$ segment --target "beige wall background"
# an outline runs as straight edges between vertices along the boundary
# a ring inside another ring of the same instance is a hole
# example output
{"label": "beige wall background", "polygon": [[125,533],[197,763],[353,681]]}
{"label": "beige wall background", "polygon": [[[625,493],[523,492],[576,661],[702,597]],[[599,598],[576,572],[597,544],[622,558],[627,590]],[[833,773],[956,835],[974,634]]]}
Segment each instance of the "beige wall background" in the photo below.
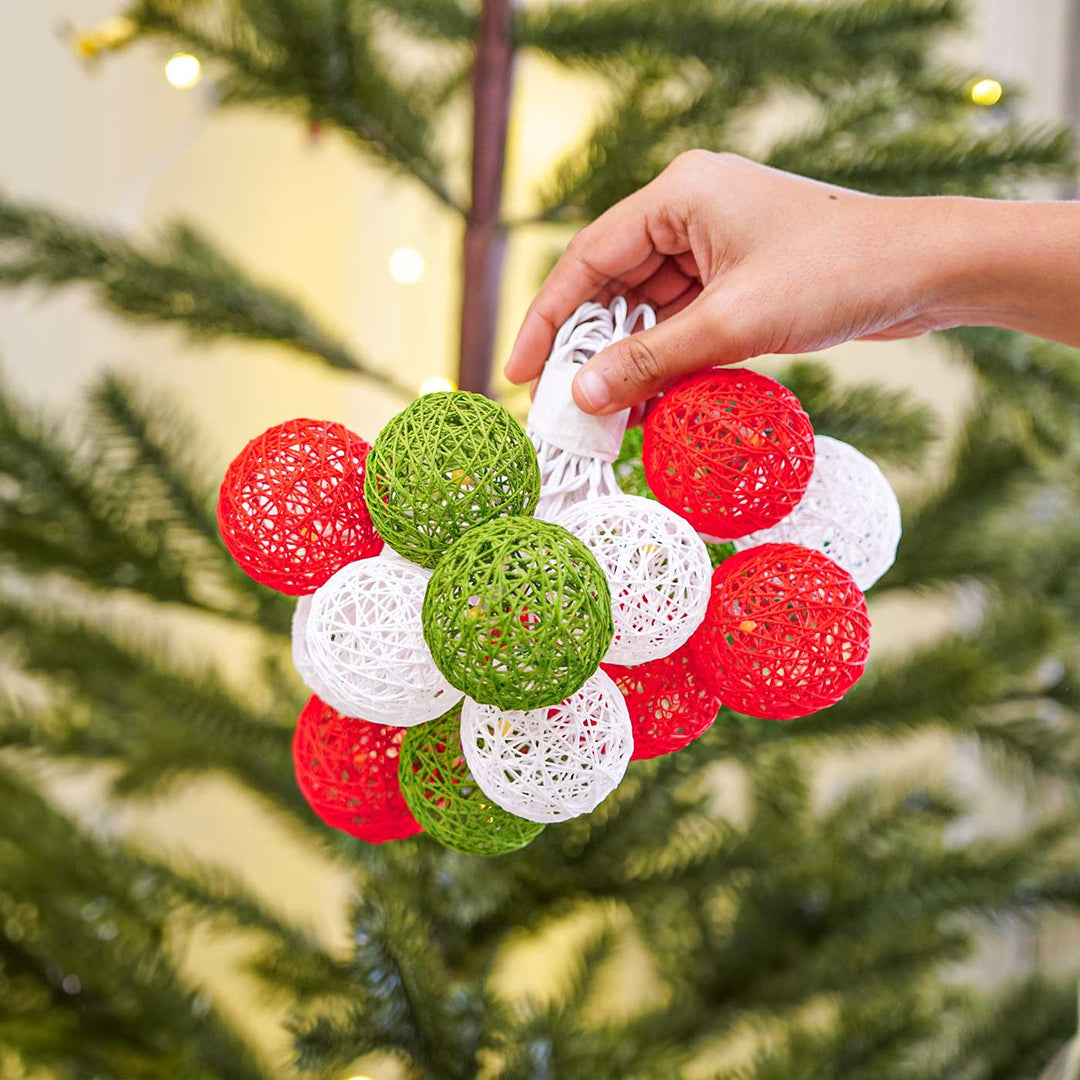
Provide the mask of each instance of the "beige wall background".
{"label": "beige wall background", "polygon": [[[168,87],[161,73],[167,52],[146,46],[126,51],[86,70],[65,41],[65,26],[90,27],[119,8],[109,0],[0,0],[0,185],[5,191],[149,236],[174,216],[196,223],[259,275],[296,293],[324,323],[371,361],[417,386],[430,375],[451,376],[455,365],[459,224],[415,187],[370,165],[330,132],[314,138],[293,120],[246,111],[212,112],[207,82],[185,93]],[[78,288],[59,296],[0,293],[0,363],[7,379],[29,403],[60,411],[75,409],[84,390],[104,368],[118,368],[173,396],[201,419],[209,468],[221,469],[248,437],[295,414],[335,417],[370,439],[401,404],[359,380],[267,346],[231,344],[191,348],[176,331],[133,328],[101,311],[87,292]],[[348,881],[343,872],[277,832],[223,780],[203,782],[165,803],[117,809],[105,800],[102,774],[54,773],[58,795],[96,827],[132,832],[227,863],[271,894],[275,904],[341,942]],[[948,42],[948,58],[1027,91],[1010,94],[1010,107],[1028,119],[1059,120],[1067,115],[1068,7],[1074,0],[980,0],[972,3],[971,29]],[[603,99],[595,83],[532,56],[520,64],[508,178],[510,213],[527,210],[530,187],[582,135]],[[967,379],[927,342],[845,346],[827,354],[843,379],[871,378],[910,388],[954,420],[968,401]],[[1024,811],[984,782],[973,753],[926,738],[897,757],[894,768],[945,771],[979,797],[981,827],[1010,828]],[[503,356],[536,285],[541,260],[570,236],[565,230],[549,229],[518,235],[510,250],[499,352]],[[876,654],[880,655],[941,632],[958,616],[949,605],[899,600],[874,606]],[[238,1022],[259,1031],[276,1057],[287,1051],[263,1012],[253,1011],[242,981],[233,979],[218,991]],[[414,285],[397,284],[388,273],[389,254],[401,245],[418,249],[426,259],[426,275]],[[822,764],[822,799],[880,763],[869,753],[862,760]],[[1008,945],[1010,963],[1023,966],[1035,955],[1039,943],[1025,936]],[[215,970],[238,944],[223,952],[194,949],[191,961],[199,971]],[[381,1079],[392,1074],[381,1066],[369,1070]]]}

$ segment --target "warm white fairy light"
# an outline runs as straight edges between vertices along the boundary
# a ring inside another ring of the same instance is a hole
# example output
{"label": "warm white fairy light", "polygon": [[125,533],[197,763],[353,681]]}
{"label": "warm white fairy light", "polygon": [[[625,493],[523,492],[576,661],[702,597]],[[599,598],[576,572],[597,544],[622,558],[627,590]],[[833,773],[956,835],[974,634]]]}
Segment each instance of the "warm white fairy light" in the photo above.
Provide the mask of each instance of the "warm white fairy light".
{"label": "warm white fairy light", "polygon": [[443,376],[433,375],[424,379],[419,388],[419,393],[421,396],[432,393],[454,391],[458,389],[457,385],[451,380]]}
{"label": "warm white fairy light", "polygon": [[1000,102],[1004,92],[1002,84],[998,80],[991,78],[982,78],[973,83],[969,90],[969,95],[972,102],[978,105],[986,107],[993,106]]}
{"label": "warm white fairy light", "polygon": [[189,89],[199,82],[202,72],[202,64],[196,56],[186,53],[176,53],[168,60],[165,66],[165,76],[170,85],[177,89]]}
{"label": "warm white fairy light", "polygon": [[423,278],[426,267],[426,262],[422,253],[414,248],[406,246],[395,248],[389,256],[388,267],[391,278],[399,284],[407,285],[417,283]]}

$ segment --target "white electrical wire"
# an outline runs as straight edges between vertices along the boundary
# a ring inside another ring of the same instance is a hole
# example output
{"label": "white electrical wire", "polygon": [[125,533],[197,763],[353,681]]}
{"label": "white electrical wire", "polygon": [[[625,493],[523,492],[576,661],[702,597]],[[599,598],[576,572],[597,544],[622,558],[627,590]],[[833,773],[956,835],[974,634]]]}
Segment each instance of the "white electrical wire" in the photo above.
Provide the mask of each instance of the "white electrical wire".
{"label": "white electrical wire", "polygon": [[575,374],[592,357],[614,343],[630,336],[638,326],[646,330],[656,325],[654,309],[643,304],[630,311],[624,297],[617,297],[608,308],[595,301],[583,303],[559,330],[539,382],[526,427],[537,451],[541,474],[541,494],[535,517],[553,521],[564,508],[591,497],[621,493],[611,465],[617,458],[629,416],[629,409],[607,416],[594,416],[581,411],[573,401],[571,387]]}

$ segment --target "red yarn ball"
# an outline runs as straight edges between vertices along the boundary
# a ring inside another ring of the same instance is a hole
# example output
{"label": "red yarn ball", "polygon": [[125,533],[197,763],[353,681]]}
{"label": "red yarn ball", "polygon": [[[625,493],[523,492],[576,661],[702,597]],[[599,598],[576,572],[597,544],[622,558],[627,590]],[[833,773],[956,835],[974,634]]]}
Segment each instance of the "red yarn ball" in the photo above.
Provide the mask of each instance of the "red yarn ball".
{"label": "red yarn ball", "polygon": [[247,574],[260,583],[292,596],[312,593],[345,564],[377,554],[383,544],[374,527],[363,496],[365,461],[371,446],[339,423],[297,418],[271,428],[247,444],[228,469],[220,489],[217,511],[219,529],[229,551]]}
{"label": "red yarn ball", "polygon": [[711,727],[721,704],[720,699],[699,673],[689,642],[669,655],[640,665],[630,666],[603,664],[603,668],[621,690],[629,711],[634,739],[633,760],[648,759],[680,750],[703,734]]}
{"label": "red yarn ball", "polygon": [[407,729],[345,717],[313,694],[299,716],[292,749],[297,784],[312,810],[328,825],[372,844],[402,839],[422,831],[402,797],[398,777],[400,745]]}
{"label": "red yarn ball", "polygon": [[647,483],[661,503],[685,517],[698,531],[723,540],[735,539],[776,524],[794,508],[805,492],[813,470],[815,446],[812,426],[797,398],[777,381],[748,369],[718,368],[699,373],[678,383],[661,398],[645,421],[642,456]]}
{"label": "red yarn ball", "polygon": [[703,624],[691,640],[698,668],[728,708],[750,716],[778,720],[796,719],[837,703],[863,673],[869,651],[870,623],[864,596],[849,573],[821,553],[798,545],[770,543],[751,548],[725,559],[714,571],[710,600]]}

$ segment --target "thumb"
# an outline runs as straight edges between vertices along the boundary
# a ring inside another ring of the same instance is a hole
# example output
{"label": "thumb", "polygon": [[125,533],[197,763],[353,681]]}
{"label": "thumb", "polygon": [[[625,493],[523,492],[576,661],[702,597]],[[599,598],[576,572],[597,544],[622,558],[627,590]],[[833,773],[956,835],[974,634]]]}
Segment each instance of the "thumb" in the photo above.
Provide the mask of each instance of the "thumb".
{"label": "thumb", "polygon": [[596,414],[610,414],[645,401],[656,394],[675,378],[700,368],[736,362],[750,355],[736,346],[731,331],[731,322],[723,316],[718,296],[703,294],[683,310],[655,327],[624,339],[603,350],[587,362],[576,376],[573,385],[574,401],[584,411]]}

